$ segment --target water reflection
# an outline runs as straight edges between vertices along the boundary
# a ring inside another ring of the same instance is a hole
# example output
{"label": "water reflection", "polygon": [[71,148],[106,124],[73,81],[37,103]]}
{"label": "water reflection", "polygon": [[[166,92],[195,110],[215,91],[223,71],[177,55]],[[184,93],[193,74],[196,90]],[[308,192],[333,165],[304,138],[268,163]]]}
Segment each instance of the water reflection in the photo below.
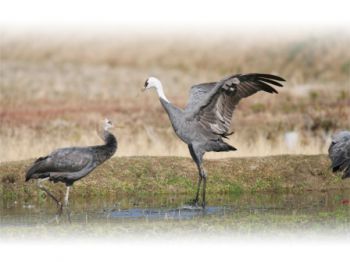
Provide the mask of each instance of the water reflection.
{"label": "water reflection", "polygon": [[177,220],[192,219],[196,217],[207,215],[223,215],[227,212],[233,209],[226,207],[207,207],[204,209],[198,207],[186,206],[181,207],[172,209],[144,209],[136,208],[124,210],[115,210],[106,215],[113,219],[138,219],[142,218],[147,219],[175,219]]}
{"label": "water reflection", "polygon": [[[162,220],[188,220],[211,216],[220,218],[231,214],[240,215],[258,214],[287,215],[303,214],[308,215],[323,212],[331,212],[342,206],[349,202],[344,200],[350,199],[350,190],[337,191],[315,192],[305,192],[298,194],[261,193],[257,194],[248,193],[239,195],[210,195],[208,202],[209,206],[205,209],[189,207],[185,203],[192,197],[187,195],[177,195],[173,196],[165,195],[156,195],[134,196],[117,195],[106,197],[84,198],[73,197],[68,210],[64,211],[62,216],[59,217],[59,222],[67,222],[70,218],[73,223],[81,223],[113,221]],[[0,226],[15,225],[29,226],[34,225],[52,223],[57,223],[55,204],[48,199],[44,200],[38,197],[32,199],[12,201],[2,198],[0,205]],[[69,209],[71,212],[70,217],[66,215],[70,214]]]}

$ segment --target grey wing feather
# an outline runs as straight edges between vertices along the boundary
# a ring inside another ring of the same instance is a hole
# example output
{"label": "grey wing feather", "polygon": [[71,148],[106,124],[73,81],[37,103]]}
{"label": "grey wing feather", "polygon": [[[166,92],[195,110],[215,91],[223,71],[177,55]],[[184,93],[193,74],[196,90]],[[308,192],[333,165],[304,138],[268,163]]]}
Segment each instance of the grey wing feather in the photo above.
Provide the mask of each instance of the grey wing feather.
{"label": "grey wing feather", "polygon": [[201,84],[202,87],[192,88],[191,92],[190,101],[186,109],[187,115],[186,120],[192,120],[197,119],[202,126],[210,130],[214,133],[224,135],[228,133],[231,123],[233,112],[235,108],[241,99],[252,95],[259,91],[265,91],[271,93],[278,93],[271,85],[281,86],[283,85],[276,81],[285,81],[285,80],[277,76],[265,74],[247,74],[243,75],[240,74],[236,75],[230,76],[216,83]]}
{"label": "grey wing feather", "polygon": [[92,153],[91,153],[89,148],[85,148],[73,147],[71,148],[67,148],[59,149],[55,151],[50,155],[53,163],[53,167],[58,171],[56,172],[71,172],[78,171],[84,168],[87,164],[93,160],[92,157]]}
{"label": "grey wing feather", "polygon": [[47,156],[38,158],[28,170],[26,173],[26,180],[50,177],[50,180],[56,182],[61,181],[66,183],[66,185],[70,185],[80,178],[85,176],[96,167],[111,157],[115,152],[117,148],[117,141],[114,135],[105,130],[103,138],[106,144],[102,145],[85,147],[73,147],[57,149]]}
{"label": "grey wing feather", "polygon": [[216,85],[218,83],[214,82],[210,82],[212,83],[204,83],[193,86],[190,91],[190,94],[188,103],[185,109],[185,111],[190,112],[196,108],[196,107],[207,95]]}
{"label": "grey wing feather", "polygon": [[78,171],[84,168],[88,163],[92,161],[92,156],[89,152],[89,148],[78,148],[74,147],[72,148],[66,148],[58,149],[53,152],[47,156],[38,158],[34,163],[28,170],[26,174],[26,181],[30,179],[32,175],[39,173],[48,172],[73,172]]}
{"label": "grey wing feather", "polygon": [[87,175],[93,170],[96,168],[97,164],[96,162],[90,161],[81,169],[77,171],[71,172],[54,172],[50,174],[50,180],[56,182],[60,181],[63,182],[69,183],[69,181],[74,181],[78,180]]}

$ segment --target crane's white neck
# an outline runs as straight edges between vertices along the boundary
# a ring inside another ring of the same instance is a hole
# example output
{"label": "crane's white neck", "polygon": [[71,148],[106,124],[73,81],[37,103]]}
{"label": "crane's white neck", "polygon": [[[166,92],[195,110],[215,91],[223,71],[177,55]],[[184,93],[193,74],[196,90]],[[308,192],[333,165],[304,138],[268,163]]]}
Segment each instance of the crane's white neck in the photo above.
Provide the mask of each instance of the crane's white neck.
{"label": "crane's white neck", "polygon": [[166,97],[163,90],[163,87],[160,81],[159,81],[154,85],[156,86],[154,86],[156,90],[159,97],[160,98],[161,98],[167,102],[170,103],[170,102]]}

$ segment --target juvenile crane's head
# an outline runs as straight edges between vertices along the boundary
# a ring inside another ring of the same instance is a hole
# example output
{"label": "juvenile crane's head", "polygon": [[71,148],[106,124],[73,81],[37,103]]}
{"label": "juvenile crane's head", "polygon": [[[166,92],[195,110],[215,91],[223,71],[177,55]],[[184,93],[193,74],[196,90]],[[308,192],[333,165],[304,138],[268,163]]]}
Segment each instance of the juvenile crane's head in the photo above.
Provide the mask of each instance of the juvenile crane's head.
{"label": "juvenile crane's head", "polygon": [[104,130],[106,131],[111,128],[113,127],[113,125],[111,121],[106,118],[104,121]]}
{"label": "juvenile crane's head", "polygon": [[156,79],[158,78],[153,77],[149,77],[145,82],[144,87],[144,91],[147,91],[145,90],[153,88],[157,89],[161,88],[161,84],[160,80]]}

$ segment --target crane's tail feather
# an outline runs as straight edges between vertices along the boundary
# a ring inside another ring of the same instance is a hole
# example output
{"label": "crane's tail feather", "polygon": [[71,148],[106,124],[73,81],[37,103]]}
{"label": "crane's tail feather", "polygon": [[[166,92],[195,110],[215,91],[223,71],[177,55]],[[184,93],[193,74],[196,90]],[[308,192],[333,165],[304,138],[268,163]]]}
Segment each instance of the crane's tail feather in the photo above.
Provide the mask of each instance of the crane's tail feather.
{"label": "crane's tail feather", "polygon": [[37,159],[36,159],[34,163],[37,163],[42,161],[43,160],[47,159],[49,156],[44,156],[46,157],[40,157]]}
{"label": "crane's tail feather", "polygon": [[220,133],[212,132],[213,134],[218,135],[219,135],[224,138],[228,139],[228,137],[234,134],[234,131],[232,131],[230,132]]}
{"label": "crane's tail feather", "polygon": [[210,149],[210,151],[219,152],[235,151],[238,150],[234,147],[230,145],[225,142],[222,141],[218,143],[217,141],[212,141],[214,142],[209,145]]}
{"label": "crane's tail feather", "polygon": [[342,179],[350,178],[350,167],[346,170],[345,171],[345,172],[343,176],[342,175]]}
{"label": "crane's tail feather", "polygon": [[28,169],[26,173],[25,180],[26,182],[32,178],[44,178],[49,176],[49,173],[38,174],[38,175],[34,177],[35,174],[40,173],[39,171],[41,170],[45,163],[45,160],[49,157],[47,156],[45,157],[41,157],[36,160],[35,161],[33,165]]}
{"label": "crane's tail feather", "polygon": [[225,145],[225,150],[223,151],[235,151],[238,150],[234,147],[228,144]]}

